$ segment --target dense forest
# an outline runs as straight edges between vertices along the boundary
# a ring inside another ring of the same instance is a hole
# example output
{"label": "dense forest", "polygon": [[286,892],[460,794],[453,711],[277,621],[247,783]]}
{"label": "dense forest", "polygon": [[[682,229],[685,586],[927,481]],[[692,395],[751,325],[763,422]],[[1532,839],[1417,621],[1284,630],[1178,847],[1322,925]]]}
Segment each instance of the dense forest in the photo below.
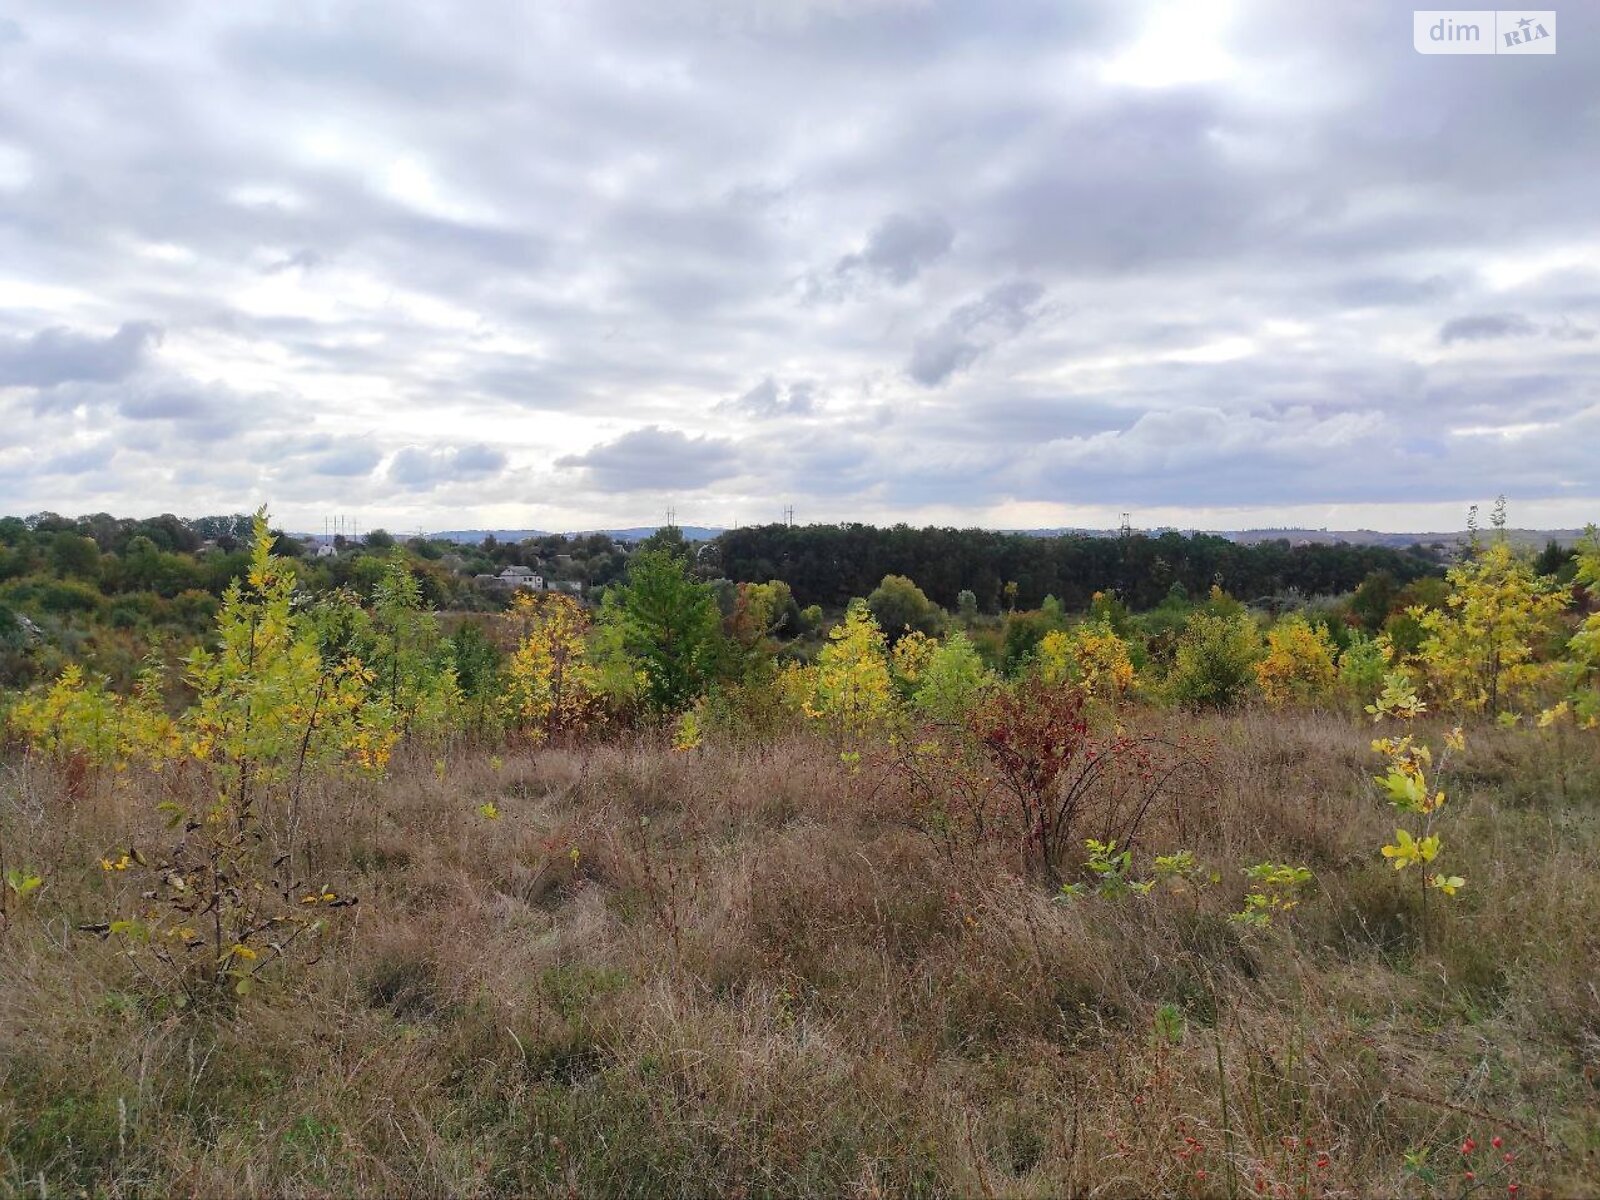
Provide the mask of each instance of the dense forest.
{"label": "dense forest", "polygon": [[[1132,609],[1147,609],[1160,604],[1177,585],[1190,595],[1204,594],[1214,585],[1251,602],[1297,593],[1306,597],[1351,591],[1369,575],[1383,570],[1401,584],[1442,572],[1443,549],[1416,546],[1402,552],[1374,546],[1295,544],[1282,540],[1244,545],[1207,533],[1132,534],[1116,539],[1079,535],[1045,537],[971,529],[891,527],[845,524],[796,527],[771,525],[726,531],[713,544],[723,572],[736,582],[783,579],[800,603],[837,607],[872,590],[886,574],[909,576],[937,603],[953,608],[961,591],[970,589],[984,612],[1006,607],[1037,607],[1051,594],[1069,608],[1086,607],[1095,592],[1114,592]],[[1005,592],[1015,582],[1015,595]]]}

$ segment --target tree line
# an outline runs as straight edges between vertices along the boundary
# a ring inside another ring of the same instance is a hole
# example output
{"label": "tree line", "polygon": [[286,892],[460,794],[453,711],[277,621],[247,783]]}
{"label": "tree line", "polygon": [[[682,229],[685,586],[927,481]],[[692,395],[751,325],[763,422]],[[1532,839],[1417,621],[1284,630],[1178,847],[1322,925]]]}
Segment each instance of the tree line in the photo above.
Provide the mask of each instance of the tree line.
{"label": "tree line", "polygon": [[800,604],[838,608],[871,591],[887,575],[912,577],[935,603],[954,609],[962,591],[972,591],[982,611],[1037,607],[1050,595],[1070,608],[1085,608],[1096,592],[1114,592],[1135,610],[1156,607],[1177,587],[1190,595],[1205,595],[1213,585],[1253,603],[1287,595],[1331,595],[1351,591],[1372,573],[1385,572],[1402,585],[1443,571],[1442,551],[1417,545],[1404,550],[1349,544],[1292,545],[1285,539],[1243,545],[1213,534],[1138,533],[1116,538],[1075,535],[1043,537],[978,529],[883,527],[856,524],[793,526],[777,524],[726,531],[710,544],[709,563],[735,582],[784,580]]}

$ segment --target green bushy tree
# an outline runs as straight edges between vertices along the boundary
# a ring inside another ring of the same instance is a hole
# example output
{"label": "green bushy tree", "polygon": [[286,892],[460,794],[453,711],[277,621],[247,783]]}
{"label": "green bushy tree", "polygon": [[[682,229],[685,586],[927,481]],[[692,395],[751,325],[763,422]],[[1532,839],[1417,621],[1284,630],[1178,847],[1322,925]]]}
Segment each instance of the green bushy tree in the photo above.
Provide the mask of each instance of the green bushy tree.
{"label": "green bushy tree", "polygon": [[944,611],[933,603],[911,579],[900,575],[887,575],[867,597],[867,605],[877,623],[891,643],[907,632],[921,633],[928,636],[935,636],[943,629]]}
{"label": "green bushy tree", "polygon": [[692,580],[685,560],[668,549],[639,550],[630,560],[625,581],[607,591],[601,622],[617,630],[622,648],[638,665],[645,675],[644,696],[646,706],[659,713],[678,711],[702,694],[717,672],[722,653],[721,619],[711,585]]}
{"label": "green bushy tree", "polygon": [[1238,702],[1250,691],[1255,681],[1254,668],[1264,654],[1263,640],[1255,621],[1245,611],[1226,616],[1200,609],[1190,617],[1178,641],[1174,660],[1166,683],[1173,701],[1187,707],[1225,707]]}

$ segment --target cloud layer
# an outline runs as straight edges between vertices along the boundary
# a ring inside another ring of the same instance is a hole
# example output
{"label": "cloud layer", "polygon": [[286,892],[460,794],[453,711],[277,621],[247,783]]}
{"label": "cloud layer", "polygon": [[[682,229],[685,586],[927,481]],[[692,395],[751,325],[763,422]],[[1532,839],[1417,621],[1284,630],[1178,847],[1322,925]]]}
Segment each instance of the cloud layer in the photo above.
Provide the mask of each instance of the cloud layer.
{"label": "cloud layer", "polygon": [[792,503],[800,519],[934,520],[1003,525],[1149,523],[1448,525],[1468,502],[1507,492],[1519,523],[1568,524],[1600,514],[1600,241],[1593,224],[1593,165],[1600,157],[1600,10],[1565,8],[1555,57],[1419,57],[1411,47],[1411,8],[1382,0],[1326,5],[1025,0],[978,6],[946,0],[682,0],[554,5],[331,5],[19,2],[0,33],[0,511],[212,512],[270,502],[287,524],[316,529],[331,511],[397,526],[585,527],[651,521],[669,506],[695,524],[771,520]]}

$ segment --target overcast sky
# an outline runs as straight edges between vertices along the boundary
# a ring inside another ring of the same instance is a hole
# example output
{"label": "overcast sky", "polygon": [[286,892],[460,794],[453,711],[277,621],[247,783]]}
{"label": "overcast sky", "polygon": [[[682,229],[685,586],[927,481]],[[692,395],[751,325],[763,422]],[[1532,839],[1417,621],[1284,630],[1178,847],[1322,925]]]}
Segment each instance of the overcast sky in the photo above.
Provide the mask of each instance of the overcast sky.
{"label": "overcast sky", "polygon": [[860,519],[1012,526],[1152,524],[1460,527],[1466,503],[1507,493],[1515,525],[1577,525],[1600,514],[1600,4],[1568,3],[1555,56],[1419,56],[1412,48],[1412,6],[1377,0],[1133,3],[1128,0],[682,0],[494,3],[9,0],[0,7],[0,513],[208,514],[269,504],[287,527],[319,530],[330,513],[397,528],[572,527],[656,523],[670,504],[683,524]]}

